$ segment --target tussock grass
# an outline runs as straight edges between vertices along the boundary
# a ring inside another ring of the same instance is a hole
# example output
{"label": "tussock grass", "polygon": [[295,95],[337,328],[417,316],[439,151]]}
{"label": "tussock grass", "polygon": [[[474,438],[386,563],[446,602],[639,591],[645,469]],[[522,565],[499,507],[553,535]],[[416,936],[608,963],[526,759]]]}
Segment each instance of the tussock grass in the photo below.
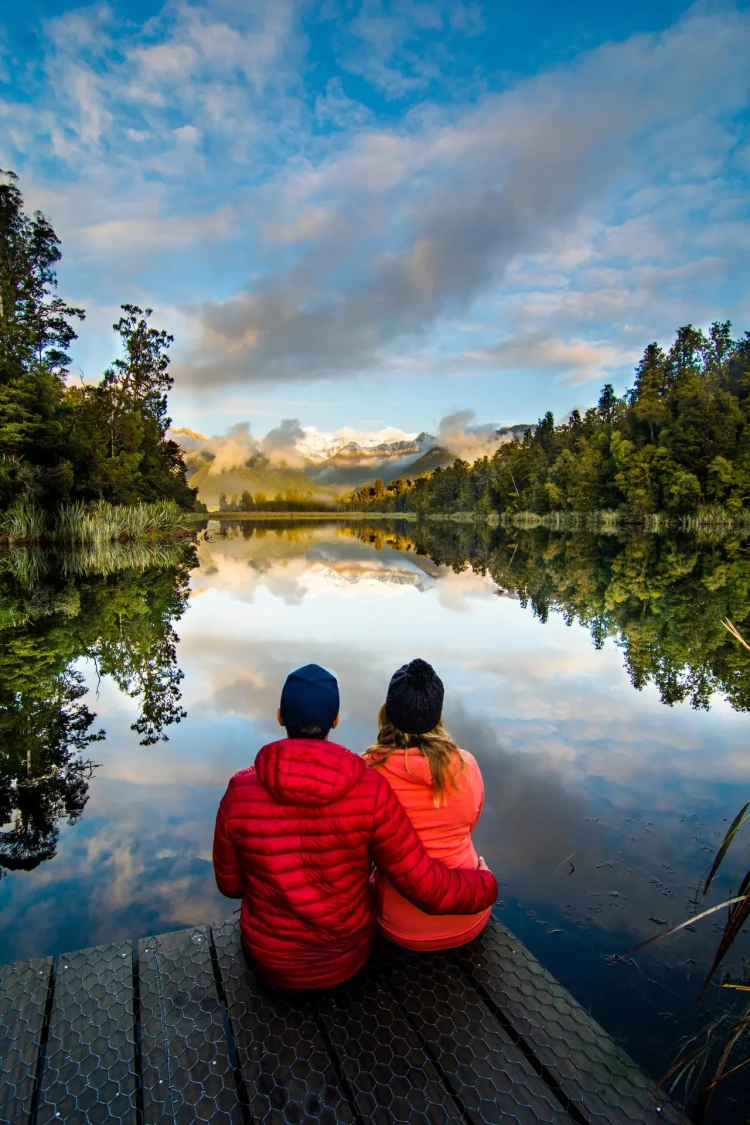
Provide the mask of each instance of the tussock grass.
{"label": "tussock grass", "polygon": [[80,501],[62,506],[51,519],[47,513],[26,501],[18,501],[0,517],[0,533],[5,534],[11,544],[26,543],[37,543],[48,540],[54,543],[66,543],[99,547],[112,542],[132,542],[146,537],[187,531],[189,526],[184,511],[174,502],[167,499],[154,502],[119,506],[102,501],[92,506]]}
{"label": "tussock grass", "polygon": [[55,543],[73,543],[93,547],[99,547],[112,542],[132,542],[150,535],[162,533],[172,533],[187,530],[187,524],[182,509],[172,501],[165,500],[151,503],[142,502],[136,505],[118,506],[102,501],[92,507],[78,501],[60,509],[51,537]]}
{"label": "tussock grass", "polygon": [[45,512],[37,508],[30,502],[23,500],[19,500],[0,517],[0,531],[6,535],[11,543],[24,542],[37,542],[44,537],[47,525],[47,517]]}

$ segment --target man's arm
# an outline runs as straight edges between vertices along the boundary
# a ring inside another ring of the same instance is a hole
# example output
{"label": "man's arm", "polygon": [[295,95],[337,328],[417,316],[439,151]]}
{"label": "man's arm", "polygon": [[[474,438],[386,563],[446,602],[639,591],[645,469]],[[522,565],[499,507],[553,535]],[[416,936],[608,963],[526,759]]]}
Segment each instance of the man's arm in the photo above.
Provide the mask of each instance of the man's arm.
{"label": "man's arm", "polygon": [[371,851],[371,858],[404,897],[428,914],[472,914],[484,910],[495,902],[497,895],[497,883],[491,872],[482,870],[449,869],[429,856],[398,799],[385,779],[376,773],[379,783],[376,801]]}
{"label": "man's arm", "polygon": [[222,894],[231,898],[242,898],[244,887],[243,871],[241,861],[228,829],[228,817],[231,783],[222,799],[217,814],[213,846],[213,862],[217,887]]}

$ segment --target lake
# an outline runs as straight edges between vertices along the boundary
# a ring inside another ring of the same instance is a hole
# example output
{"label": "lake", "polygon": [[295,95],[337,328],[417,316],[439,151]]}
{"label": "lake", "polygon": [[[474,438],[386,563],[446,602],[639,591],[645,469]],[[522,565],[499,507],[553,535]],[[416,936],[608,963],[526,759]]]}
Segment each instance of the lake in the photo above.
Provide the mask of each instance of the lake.
{"label": "lake", "polygon": [[[393,670],[417,655],[431,661],[446,684],[446,723],[459,743],[476,754],[485,778],[486,805],[474,840],[500,881],[500,916],[595,1017],[656,1077],[667,1070],[683,1038],[705,1026],[727,993],[714,984],[704,1008],[694,998],[716,947],[723,913],[630,958],[617,959],[634,944],[687,917],[727,825],[750,796],[747,711],[750,706],[750,657],[720,624],[726,615],[750,636],[750,544],[741,538],[500,530],[455,523],[207,521],[194,545],[114,547],[104,556],[15,551],[0,559],[0,962],[41,955],[217,920],[236,909],[216,891],[210,859],[215,810],[231,773],[252,763],[258,747],[281,735],[274,718],[281,686],[289,669],[314,660],[334,670],[341,683],[342,721],[335,738],[359,753],[374,739],[377,713]],[[750,947],[745,934],[726,963],[736,980]],[[736,1081],[719,1104],[725,1120],[744,1089]],[[718,903],[730,888],[729,868],[709,898]]]}

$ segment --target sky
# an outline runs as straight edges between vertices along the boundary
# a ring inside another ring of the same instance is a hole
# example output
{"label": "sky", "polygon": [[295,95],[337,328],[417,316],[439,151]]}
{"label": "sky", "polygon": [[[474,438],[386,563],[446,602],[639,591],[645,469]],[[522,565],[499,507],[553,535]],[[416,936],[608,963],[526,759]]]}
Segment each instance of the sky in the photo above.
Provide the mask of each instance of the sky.
{"label": "sky", "polygon": [[0,166],[17,172],[28,207],[44,210],[62,240],[60,294],[88,311],[72,356],[75,377],[98,378],[117,352],[111,327],[123,301],[154,308],[153,323],[174,333],[171,411],[175,424],[214,434],[244,420],[259,434],[292,417],[321,430],[435,429],[444,415],[469,409],[479,423],[513,424],[594,404],[605,381],[624,391],[647,343],[669,343],[678,325],[731,319],[738,334],[748,328],[750,13],[747,4],[637,0],[627,5],[548,0],[129,0],[80,7],[57,0],[29,0],[5,9],[0,37]]}

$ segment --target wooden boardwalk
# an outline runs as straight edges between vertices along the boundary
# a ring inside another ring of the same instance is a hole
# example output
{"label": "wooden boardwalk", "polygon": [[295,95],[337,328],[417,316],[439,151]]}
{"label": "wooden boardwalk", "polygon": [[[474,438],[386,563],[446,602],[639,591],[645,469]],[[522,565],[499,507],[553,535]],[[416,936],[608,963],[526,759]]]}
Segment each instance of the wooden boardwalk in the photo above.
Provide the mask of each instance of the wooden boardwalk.
{"label": "wooden boardwalk", "polygon": [[654,1094],[653,1084],[623,1051],[495,917],[482,936],[461,952],[416,955],[390,949],[377,951],[361,980],[344,992],[313,1001],[288,1002],[262,991],[245,970],[235,920],[124,943],[0,967],[0,1122],[16,1125],[109,1125],[192,1125],[198,1121],[221,1125],[371,1125],[477,1125],[487,1123],[572,1125],[674,1124],[685,1120],[674,1106]]}

